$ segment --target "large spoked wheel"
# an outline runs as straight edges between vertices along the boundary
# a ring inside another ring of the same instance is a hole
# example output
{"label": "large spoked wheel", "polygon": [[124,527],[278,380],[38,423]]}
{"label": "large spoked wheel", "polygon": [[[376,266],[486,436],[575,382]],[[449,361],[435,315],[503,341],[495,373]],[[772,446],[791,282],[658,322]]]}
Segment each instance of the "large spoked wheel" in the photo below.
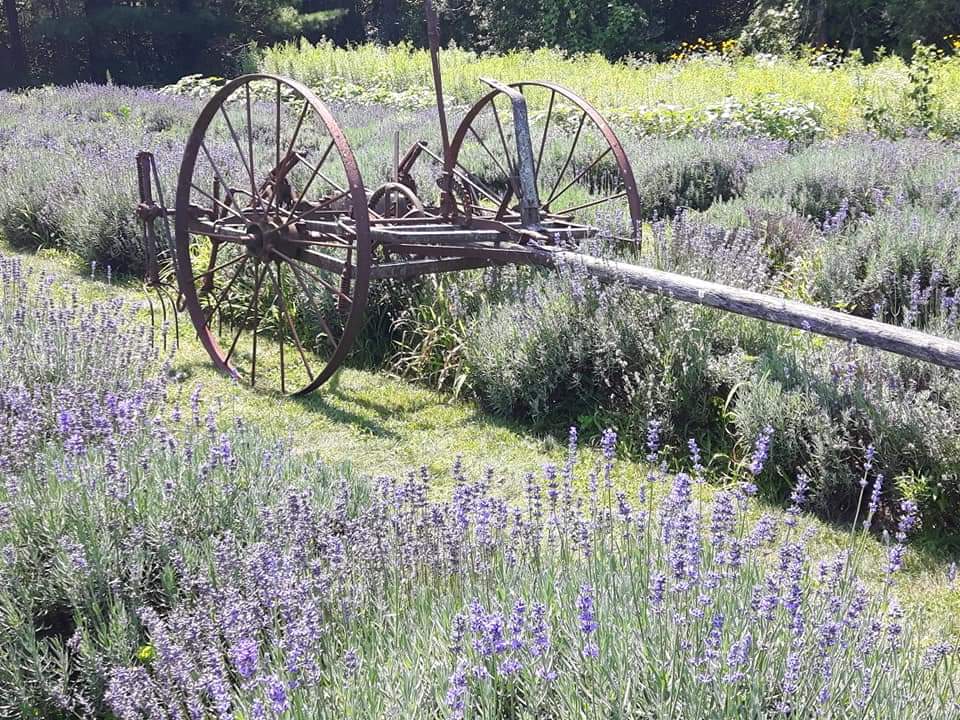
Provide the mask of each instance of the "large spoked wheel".
{"label": "large spoked wheel", "polygon": [[369,219],[366,195],[354,155],[330,112],[309,89],[293,80],[257,73],[227,83],[205,106],[189,138],[179,173],[176,202],[176,256],[178,284],[186,309],[202,343],[217,367],[248,384],[292,394],[305,394],[321,386],[342,365],[361,326],[367,301],[371,262]]}
{"label": "large spoked wheel", "polygon": [[[527,103],[536,182],[542,219],[547,226],[553,221],[590,225],[617,239],[639,241],[641,207],[635,179],[625,152],[613,129],[589,103],[565,88],[547,82],[523,81],[509,85],[522,93]],[[453,168],[446,168],[460,183],[469,186],[477,202],[471,209],[473,216],[509,219],[516,217],[520,194],[516,132],[509,97],[494,89],[472,107],[463,119],[451,143]]]}

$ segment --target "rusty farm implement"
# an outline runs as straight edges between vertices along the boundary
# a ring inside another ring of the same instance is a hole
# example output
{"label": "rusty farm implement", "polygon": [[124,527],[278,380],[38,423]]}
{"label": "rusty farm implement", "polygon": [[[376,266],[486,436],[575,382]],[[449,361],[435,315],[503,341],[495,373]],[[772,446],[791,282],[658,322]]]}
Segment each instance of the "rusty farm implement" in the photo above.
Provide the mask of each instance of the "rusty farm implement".
{"label": "rusty farm implement", "polygon": [[[330,379],[346,360],[362,326],[371,282],[509,264],[555,267],[577,263],[599,279],[883,349],[960,369],[960,343],[783,299],[589,255],[572,249],[603,231],[607,238],[640,252],[640,195],[627,157],[613,129],[589,103],[563,87],[548,82],[483,80],[489,89],[449,134],[440,69],[437,14],[429,0],[426,8],[441,138],[439,154],[420,141],[401,157],[397,142],[390,180],[368,190],[348,138],[327,106],[307,87],[291,79],[264,74],[242,76],[224,85],[202,110],[184,149],[173,208],[165,207],[152,154],[138,156],[140,207],[148,254],[148,285],[157,292],[163,317],[184,309],[214,365],[246,382],[293,394],[308,394]],[[156,257],[159,221],[175,270],[176,289],[161,280]],[[417,186],[415,168],[428,160],[439,168],[436,191]]]}

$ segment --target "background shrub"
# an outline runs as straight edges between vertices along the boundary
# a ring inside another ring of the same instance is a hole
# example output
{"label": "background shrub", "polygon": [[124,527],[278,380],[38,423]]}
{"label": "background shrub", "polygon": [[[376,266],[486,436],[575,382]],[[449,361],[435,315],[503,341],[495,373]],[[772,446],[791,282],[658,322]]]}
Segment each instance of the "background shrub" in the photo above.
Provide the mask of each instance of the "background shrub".
{"label": "background shrub", "polygon": [[717,139],[705,138],[672,140],[650,138],[629,146],[630,157],[638,159],[634,171],[640,193],[643,215],[649,218],[663,218],[671,216],[678,208],[705,210],[715,203],[738,196],[743,192],[749,174],[755,167],[771,161],[783,154],[785,147],[783,143]]}

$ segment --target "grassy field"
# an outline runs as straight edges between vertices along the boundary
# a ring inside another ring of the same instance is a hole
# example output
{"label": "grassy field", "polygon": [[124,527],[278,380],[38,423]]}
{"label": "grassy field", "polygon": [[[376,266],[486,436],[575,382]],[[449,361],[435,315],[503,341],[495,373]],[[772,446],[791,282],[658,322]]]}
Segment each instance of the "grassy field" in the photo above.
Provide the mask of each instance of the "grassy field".
{"label": "grassy field", "polygon": [[[443,53],[444,89],[455,104],[469,104],[482,92],[482,76],[504,80],[540,79],[560,83],[579,93],[626,125],[655,121],[659,112],[666,128],[684,129],[681,117],[709,109],[716,114],[725,102],[749,103],[761,97],[768,106],[781,101],[796,107],[814,106],[826,132],[831,135],[874,129],[870,116],[878,116],[889,129],[909,128],[915,110],[910,99],[911,85],[909,65],[895,56],[867,65],[852,59],[844,62],[812,52],[804,58],[734,58],[717,55],[694,56],[681,62],[612,64],[600,55],[567,57],[553,50],[481,56],[454,48]],[[376,101],[405,98],[413,105],[430,105],[432,82],[428,52],[411,48],[364,45],[346,50],[327,44],[280,45],[266,51],[260,66],[266,71],[294,77],[335,96]],[[960,58],[953,56],[936,63],[932,70],[932,92],[940,128],[956,127],[960,114]]]}
{"label": "grassy field", "polygon": [[[344,466],[365,475],[386,474],[398,475],[425,466],[441,480],[442,489],[456,455],[463,455],[466,466],[476,473],[486,467],[537,470],[543,463],[561,461],[564,452],[552,437],[531,435],[518,423],[501,420],[483,412],[475,403],[452,399],[448,394],[434,391],[381,372],[345,368],[323,391],[303,398],[288,398],[239,387],[229,378],[216,371],[194,333],[186,315],[181,315],[181,342],[171,365],[178,379],[169,401],[185,406],[195,387],[200,384],[203,396],[222,404],[224,418],[238,417],[254,425],[262,434],[286,439],[293,452],[306,454],[335,467]],[[20,255],[28,264],[59,278],[58,283],[78,283],[81,296],[86,302],[119,296],[131,302],[146,303],[139,287],[122,282],[108,284],[104,270],[90,277],[90,269],[71,256],[49,251],[38,256]],[[513,492],[519,487],[520,477],[511,477],[509,486]],[[169,336],[172,351],[174,333],[171,325]],[[145,309],[140,316],[145,323],[149,318]],[[162,342],[159,327],[156,342]]]}

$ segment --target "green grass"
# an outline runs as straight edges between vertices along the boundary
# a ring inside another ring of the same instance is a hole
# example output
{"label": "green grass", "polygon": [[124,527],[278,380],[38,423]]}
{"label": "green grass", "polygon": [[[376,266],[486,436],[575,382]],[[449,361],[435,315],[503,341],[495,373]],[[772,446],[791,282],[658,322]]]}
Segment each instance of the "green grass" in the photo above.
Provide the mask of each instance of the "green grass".
{"label": "green grass", "polygon": [[[696,110],[721,103],[729,97],[744,103],[771,95],[797,104],[813,104],[822,111],[824,127],[831,136],[867,128],[866,114],[874,110],[884,113],[884,122],[905,126],[911,113],[909,68],[902,58],[892,56],[868,65],[852,60],[832,69],[813,66],[807,59],[779,58],[775,59],[700,57],[678,62],[630,64],[610,62],[598,54],[568,57],[555,50],[518,51],[502,55],[479,55],[454,48],[442,53],[444,87],[448,98],[456,103],[472,103],[483,93],[482,76],[508,81],[533,79],[557,82],[578,92],[604,111],[644,111],[661,105]],[[412,93],[429,101],[432,82],[428,52],[405,46],[383,47],[370,44],[340,49],[328,43],[281,44],[265,51],[261,64],[263,70],[297,78],[322,91],[347,84],[381,93]],[[952,126],[960,112],[960,56],[952,56],[936,62],[932,90],[943,124]]]}
{"label": "green grass", "polygon": [[[172,357],[172,369],[179,377],[169,400],[185,407],[196,384],[202,385],[204,398],[220,398],[225,421],[237,416],[268,437],[283,437],[295,451],[333,466],[349,466],[363,475],[398,475],[425,465],[437,479],[433,486],[440,494],[450,487],[449,472],[456,455],[461,455],[467,471],[480,472],[489,465],[503,481],[502,492],[514,497],[521,488],[523,472],[538,472],[545,462],[561,463],[565,455],[563,439],[536,435],[523,426],[493,418],[472,402],[459,400],[378,372],[346,368],[330,383],[306,398],[289,398],[240,387],[214,369],[189,326],[185,315],[181,317],[181,344]],[[960,583],[951,591],[946,582],[947,567],[960,553],[941,538],[936,543],[919,540],[908,553],[901,586],[909,588],[903,599],[906,607],[921,614],[938,631],[945,628],[960,634]],[[57,286],[76,285],[83,302],[119,294],[131,301],[144,301],[142,291],[133,284],[107,284],[102,276],[92,281],[89,269],[71,255],[45,250],[38,254],[19,254],[26,265],[58,277]],[[808,515],[803,522],[817,528],[813,551],[825,556],[848,546],[850,526],[831,526]],[[880,583],[886,551],[879,539],[864,539],[860,548],[866,555],[867,580]],[[622,459],[617,466],[618,485],[631,488],[647,474],[646,465]],[[581,477],[596,463],[597,453],[584,453]],[[783,513],[780,506],[761,502],[756,512]],[[15,252],[0,244],[3,253]]]}
{"label": "green grass", "polygon": [[[486,415],[478,406],[375,371],[346,368],[320,390],[304,398],[288,397],[238,386],[228,377],[216,371],[194,333],[185,313],[180,316],[180,347],[173,355],[172,369],[180,378],[171,401],[185,407],[196,384],[202,385],[203,396],[220,398],[226,417],[238,417],[261,428],[265,434],[291,439],[291,446],[333,465],[348,465],[365,474],[396,474],[425,465],[440,478],[446,476],[457,454],[463,455],[466,467],[479,470],[486,466],[535,470],[547,461],[561,462],[564,451],[553,438],[534,436],[518,425]],[[69,255],[46,250],[37,255],[23,254],[24,262],[79,286],[81,298],[88,301],[117,293],[132,301],[144,302],[145,296],[136,284],[107,284],[99,270],[95,281],[90,279],[90,270]],[[144,323],[149,322],[147,311],[143,312]]]}

